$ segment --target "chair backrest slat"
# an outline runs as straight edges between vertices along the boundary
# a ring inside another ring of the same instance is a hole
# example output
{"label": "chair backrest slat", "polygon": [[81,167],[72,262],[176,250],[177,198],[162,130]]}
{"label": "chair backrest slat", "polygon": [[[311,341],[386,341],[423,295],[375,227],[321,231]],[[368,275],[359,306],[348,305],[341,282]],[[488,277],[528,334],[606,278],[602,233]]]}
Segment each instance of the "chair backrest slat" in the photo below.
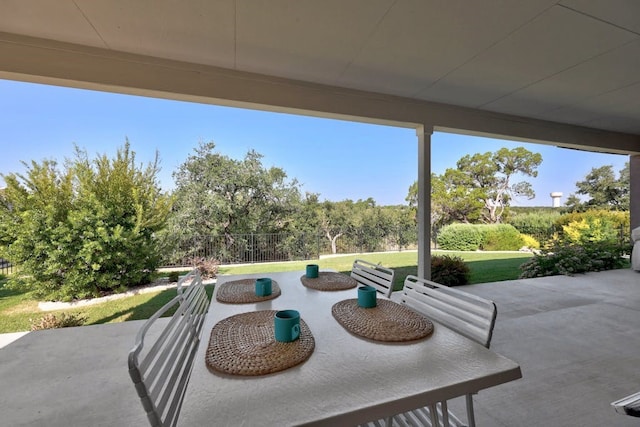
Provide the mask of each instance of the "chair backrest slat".
{"label": "chair backrest slat", "polygon": [[359,259],[356,259],[353,264],[351,273],[351,277],[355,279],[360,285],[368,285],[373,287],[380,293],[388,297],[390,296],[393,290],[395,271],[391,269]]}
{"label": "chair backrest slat", "polygon": [[[182,280],[177,295],[149,318],[138,333],[135,345],[129,353],[129,372],[149,421],[152,426],[172,426],[176,424],[187,384],[190,376],[194,358],[199,345],[201,333],[209,302],[199,271],[195,270],[185,277],[191,282],[185,287],[186,281]],[[175,312],[147,350],[144,346],[145,337],[153,324],[162,316],[175,307]]]}
{"label": "chair backrest slat", "polygon": [[405,280],[401,298],[401,302],[439,323],[454,330],[463,335],[489,348],[497,315],[497,309],[495,303],[480,297],[424,279],[409,275]]}

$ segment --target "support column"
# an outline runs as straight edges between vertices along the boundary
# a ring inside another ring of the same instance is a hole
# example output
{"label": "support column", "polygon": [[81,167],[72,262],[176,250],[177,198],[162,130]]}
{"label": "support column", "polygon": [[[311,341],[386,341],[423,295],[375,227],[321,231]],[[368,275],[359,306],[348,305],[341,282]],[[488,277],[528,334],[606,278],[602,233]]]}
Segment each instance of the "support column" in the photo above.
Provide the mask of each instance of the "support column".
{"label": "support column", "polygon": [[629,158],[630,175],[629,179],[630,191],[630,201],[629,205],[630,213],[630,226],[631,230],[640,226],[640,155],[630,155]]}
{"label": "support column", "polygon": [[431,175],[431,136],[433,132],[433,127],[425,125],[417,128],[418,146],[418,195],[417,212],[418,234],[418,277],[427,279],[431,279],[431,230],[430,226],[431,218],[431,183],[430,179]]}

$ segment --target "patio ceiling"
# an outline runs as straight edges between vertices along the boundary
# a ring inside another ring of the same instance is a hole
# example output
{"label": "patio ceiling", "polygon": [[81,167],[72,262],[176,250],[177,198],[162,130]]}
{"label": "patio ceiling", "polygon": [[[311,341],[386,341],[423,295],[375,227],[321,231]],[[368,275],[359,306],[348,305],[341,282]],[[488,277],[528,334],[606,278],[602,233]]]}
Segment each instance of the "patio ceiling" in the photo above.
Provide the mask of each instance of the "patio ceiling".
{"label": "patio ceiling", "polygon": [[[473,1],[461,0],[305,0],[199,0],[183,1],[161,0],[2,0],[0,8],[0,38],[8,45],[35,45],[55,41],[108,52],[132,54],[298,81],[451,105],[488,113],[503,113],[509,115],[633,135],[632,141],[639,145],[640,120],[640,2],[632,0],[522,0],[516,1],[494,0]],[[0,60],[0,77],[34,80],[11,67],[16,62],[6,56]],[[60,51],[70,50],[63,45],[55,48]]]}

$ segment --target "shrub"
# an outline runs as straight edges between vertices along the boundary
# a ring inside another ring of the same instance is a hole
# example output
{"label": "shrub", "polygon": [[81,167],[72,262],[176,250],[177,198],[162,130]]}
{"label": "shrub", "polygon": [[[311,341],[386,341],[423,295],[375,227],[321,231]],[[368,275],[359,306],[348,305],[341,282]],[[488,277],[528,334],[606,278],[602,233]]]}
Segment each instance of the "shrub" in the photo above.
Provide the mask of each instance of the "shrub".
{"label": "shrub", "polygon": [[33,331],[47,329],[70,327],[78,326],[82,326],[87,318],[79,314],[69,313],[62,313],[58,316],[50,313],[45,315],[37,321],[30,320],[31,322],[31,330]]}
{"label": "shrub", "polygon": [[482,249],[487,250],[519,250],[524,244],[520,234],[514,227],[508,224],[472,225],[474,224],[452,224],[442,229],[437,237],[438,244],[441,249],[450,250],[470,251]]}
{"label": "shrub", "polygon": [[198,269],[203,279],[214,278],[216,277],[218,272],[220,263],[217,259],[213,258],[199,257],[195,257],[190,260],[190,264],[194,267]]}
{"label": "shrub", "polygon": [[444,255],[431,257],[431,280],[440,284],[448,286],[459,286],[468,284],[470,271],[468,266],[460,257]]}
{"label": "shrub", "polygon": [[530,278],[557,275],[566,275],[571,276],[578,273],[609,270],[624,267],[626,262],[622,256],[628,249],[627,245],[599,242],[587,246],[573,245],[563,245],[557,246],[550,251],[546,251],[533,257],[521,265],[522,272],[519,278]]}
{"label": "shrub", "polygon": [[519,213],[513,216],[509,219],[508,223],[512,225],[522,234],[528,234],[535,237],[540,242],[545,242],[551,239],[554,231],[555,231],[555,223],[559,218],[561,214],[557,211],[536,211],[532,212]]}
{"label": "shrub", "polygon": [[607,241],[614,242],[630,241],[630,219],[629,212],[598,210],[591,210],[584,212],[577,212],[563,215],[556,220],[555,224],[556,230],[560,233],[559,237],[561,242],[574,243],[584,245],[591,242]]}
{"label": "shrub", "polygon": [[0,226],[0,246],[7,245],[6,258],[19,267],[23,274],[10,276],[10,285],[15,288],[25,288],[38,298],[52,300],[70,300],[99,296],[131,286],[149,283],[153,273],[159,265],[159,253],[155,235],[163,226],[171,208],[171,198],[161,192],[156,182],[156,176],[159,171],[157,161],[143,168],[136,165],[134,153],[127,142],[124,148],[118,150],[114,160],[102,155],[91,161],[85,151],[76,148],[76,158],[65,161],[65,168],[61,172],[54,161],[33,162],[28,166],[26,175],[10,174],[4,177],[7,186],[3,193],[7,203],[0,203],[0,224],[10,224],[10,228]]}
{"label": "shrub", "polygon": [[178,282],[179,278],[179,272],[177,271],[170,271],[168,275],[168,281],[171,282]]}
{"label": "shrub", "polygon": [[531,249],[540,249],[540,243],[533,236],[526,234],[521,234],[521,237],[523,241],[523,245],[528,248]]}
{"label": "shrub", "polygon": [[480,226],[481,228],[483,238],[482,249],[487,250],[518,250],[525,244],[520,234],[516,228],[508,224],[492,224]]}
{"label": "shrub", "polygon": [[471,224],[453,224],[445,226],[441,229],[437,237],[437,244],[442,249],[449,250],[472,251],[480,249],[483,239],[483,237],[479,227]]}

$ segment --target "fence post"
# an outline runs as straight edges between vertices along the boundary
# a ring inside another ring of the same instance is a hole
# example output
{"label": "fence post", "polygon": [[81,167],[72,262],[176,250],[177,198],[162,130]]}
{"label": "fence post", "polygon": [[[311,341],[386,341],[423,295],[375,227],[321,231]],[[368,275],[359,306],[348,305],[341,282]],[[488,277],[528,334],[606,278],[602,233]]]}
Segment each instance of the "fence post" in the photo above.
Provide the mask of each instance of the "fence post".
{"label": "fence post", "polygon": [[250,263],[254,263],[255,262],[254,257],[255,242],[253,232],[252,234],[251,232],[249,242],[250,240]]}

